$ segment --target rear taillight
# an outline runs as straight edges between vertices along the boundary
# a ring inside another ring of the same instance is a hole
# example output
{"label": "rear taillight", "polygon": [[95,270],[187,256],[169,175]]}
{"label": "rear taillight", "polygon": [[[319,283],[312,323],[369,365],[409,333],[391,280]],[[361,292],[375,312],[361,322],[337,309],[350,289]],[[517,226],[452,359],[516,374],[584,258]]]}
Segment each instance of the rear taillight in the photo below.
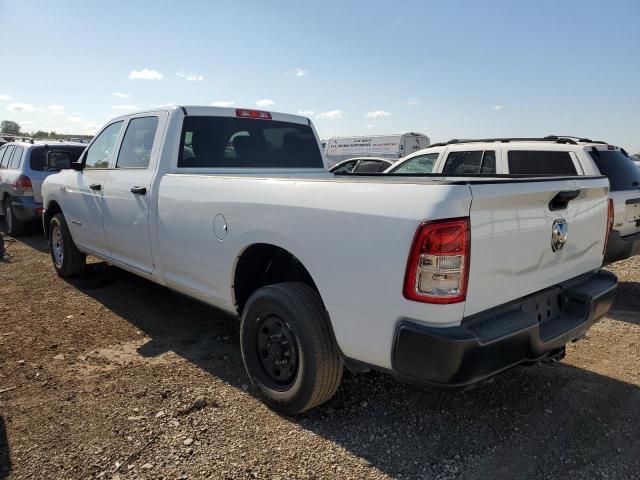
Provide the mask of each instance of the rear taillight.
{"label": "rear taillight", "polygon": [[604,244],[603,251],[603,255],[606,251],[609,237],[614,225],[614,207],[613,200],[610,198],[608,201],[608,207],[607,224]]}
{"label": "rear taillight", "polygon": [[241,117],[261,119],[266,119],[271,120],[272,118],[270,113],[268,112],[256,110],[246,109],[236,109],[236,116]]}
{"label": "rear taillight", "polygon": [[464,301],[466,297],[470,252],[470,231],[468,218],[461,218],[422,223],[416,232],[409,256],[405,275],[404,296],[408,299],[422,302],[446,304]]}
{"label": "rear taillight", "polygon": [[29,177],[24,175],[20,175],[13,183],[12,187],[15,193],[19,194],[30,193],[33,191],[31,181]]}

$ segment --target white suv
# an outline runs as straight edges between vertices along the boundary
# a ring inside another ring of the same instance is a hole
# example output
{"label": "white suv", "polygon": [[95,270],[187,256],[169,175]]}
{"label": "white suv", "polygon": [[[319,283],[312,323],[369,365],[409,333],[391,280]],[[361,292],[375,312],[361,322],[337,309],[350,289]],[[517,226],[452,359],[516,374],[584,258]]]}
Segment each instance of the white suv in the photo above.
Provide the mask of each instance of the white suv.
{"label": "white suv", "polygon": [[604,263],[608,264],[640,253],[640,171],[623,149],[600,141],[593,141],[585,138],[549,136],[544,138],[508,138],[473,140],[453,140],[443,143],[439,143],[409,155],[389,168],[385,173],[406,174],[431,173],[481,175],[485,174],[566,175],[606,175],[610,183],[610,198],[613,202],[614,220],[606,252]]}

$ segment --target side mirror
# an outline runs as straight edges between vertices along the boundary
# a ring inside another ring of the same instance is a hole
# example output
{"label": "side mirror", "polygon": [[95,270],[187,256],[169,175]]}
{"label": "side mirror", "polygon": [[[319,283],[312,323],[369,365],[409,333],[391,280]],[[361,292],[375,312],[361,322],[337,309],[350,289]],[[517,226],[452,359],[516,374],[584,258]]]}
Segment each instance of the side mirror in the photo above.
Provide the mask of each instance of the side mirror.
{"label": "side mirror", "polygon": [[82,163],[72,162],[70,153],[66,151],[56,150],[49,150],[46,155],[46,163],[48,168],[52,170],[60,170],[67,169],[82,170]]}

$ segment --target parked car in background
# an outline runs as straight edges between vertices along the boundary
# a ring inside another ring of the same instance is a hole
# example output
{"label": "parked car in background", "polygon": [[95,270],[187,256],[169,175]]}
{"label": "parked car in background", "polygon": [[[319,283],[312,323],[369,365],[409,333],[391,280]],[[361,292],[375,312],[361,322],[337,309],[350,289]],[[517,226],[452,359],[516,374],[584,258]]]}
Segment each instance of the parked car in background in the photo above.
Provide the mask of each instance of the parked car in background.
{"label": "parked car in background", "polygon": [[410,132],[402,134],[347,137],[336,137],[326,140],[325,155],[330,167],[344,160],[357,157],[371,157],[382,158],[394,161],[416,151],[427,147],[430,143],[429,137],[423,134]]}
{"label": "parked car in background", "polygon": [[339,387],[344,363],[355,371],[377,368],[409,381],[454,386],[472,384],[517,364],[562,358],[566,344],[577,339],[612,305],[617,282],[615,276],[599,270],[608,233],[607,179],[601,175],[542,178],[477,179],[455,174],[446,179],[360,173],[342,176],[329,173],[312,123],[306,117],[252,109],[184,106],[131,114],[110,120],[75,163],[60,157],[59,166],[72,167],[46,179],[43,186],[45,209],[43,221],[55,270],[62,277],[81,275],[88,254],[240,317],[240,345],[245,368],[259,395],[281,413],[296,414],[327,401]]}
{"label": "parked car in background", "polygon": [[575,137],[550,136],[538,139],[520,139],[514,138],[471,140],[454,140],[444,143],[437,144],[408,156],[388,169],[386,173],[406,174],[427,173],[489,175],[500,174],[549,175],[606,175],[610,183],[609,197],[613,200],[614,220],[604,261],[608,264],[640,253],[640,172],[624,150],[604,142]]}
{"label": "parked car in background", "polygon": [[62,149],[69,152],[74,158],[78,158],[86,146],[73,143],[37,144],[21,142],[10,142],[0,148],[0,210],[4,218],[9,234],[15,236],[24,233],[30,221],[40,218],[43,209],[42,204],[41,185],[46,177],[58,171],[49,168],[46,164],[46,151]]}
{"label": "parked car in background", "polygon": [[393,165],[393,161],[381,158],[371,157],[358,157],[342,161],[329,169],[330,173],[368,173],[383,172]]}

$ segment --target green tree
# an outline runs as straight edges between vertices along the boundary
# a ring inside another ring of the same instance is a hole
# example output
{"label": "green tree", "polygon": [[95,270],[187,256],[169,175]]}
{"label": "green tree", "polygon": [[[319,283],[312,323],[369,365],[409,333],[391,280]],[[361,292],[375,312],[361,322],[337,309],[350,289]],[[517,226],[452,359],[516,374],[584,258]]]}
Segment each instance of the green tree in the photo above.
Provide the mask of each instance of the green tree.
{"label": "green tree", "polygon": [[0,133],[18,135],[20,134],[20,126],[17,122],[9,120],[5,120],[1,122],[0,127]]}

